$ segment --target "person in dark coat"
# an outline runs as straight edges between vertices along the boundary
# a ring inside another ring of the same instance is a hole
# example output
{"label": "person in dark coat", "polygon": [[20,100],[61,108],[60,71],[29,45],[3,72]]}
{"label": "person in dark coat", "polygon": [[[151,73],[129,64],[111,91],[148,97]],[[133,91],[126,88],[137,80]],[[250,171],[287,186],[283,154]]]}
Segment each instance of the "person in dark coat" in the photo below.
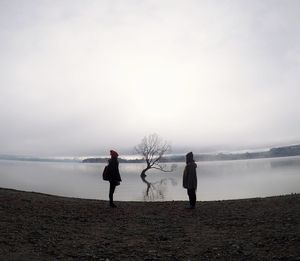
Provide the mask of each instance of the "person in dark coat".
{"label": "person in dark coat", "polygon": [[120,185],[121,179],[119,171],[119,167],[118,156],[119,156],[117,152],[113,150],[110,150],[111,159],[109,159],[108,163],[109,181],[110,185],[109,194],[110,207],[115,208],[116,206],[113,201],[113,195],[115,191],[116,186]]}
{"label": "person in dark coat", "polygon": [[197,179],[197,175],[196,170],[197,166],[193,158],[193,154],[192,152],[188,152],[190,153],[186,154],[186,165],[183,174],[183,187],[187,189],[187,191],[189,198],[190,206],[187,208],[194,209],[196,205],[196,199]]}

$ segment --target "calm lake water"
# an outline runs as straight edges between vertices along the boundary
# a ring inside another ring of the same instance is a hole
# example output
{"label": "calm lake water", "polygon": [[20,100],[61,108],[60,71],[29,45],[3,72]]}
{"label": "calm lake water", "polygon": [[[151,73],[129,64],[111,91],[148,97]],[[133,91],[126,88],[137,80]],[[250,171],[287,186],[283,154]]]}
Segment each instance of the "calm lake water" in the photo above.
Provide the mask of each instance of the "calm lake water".
{"label": "calm lake water", "polygon": [[[294,193],[300,193],[300,157],[289,157],[285,158],[206,162],[198,162],[197,174],[198,181],[197,200],[216,200],[271,196]],[[106,164],[60,163],[10,161],[0,160],[0,187],[72,197],[107,200],[108,196],[109,183],[102,180],[102,170]],[[186,190],[182,188],[182,174],[185,163],[177,163],[177,169],[171,173],[164,173],[157,171],[149,171],[145,181],[141,181],[140,174],[144,164],[120,164],[120,171],[123,182],[116,188],[115,200],[127,201],[180,200],[187,200]]]}

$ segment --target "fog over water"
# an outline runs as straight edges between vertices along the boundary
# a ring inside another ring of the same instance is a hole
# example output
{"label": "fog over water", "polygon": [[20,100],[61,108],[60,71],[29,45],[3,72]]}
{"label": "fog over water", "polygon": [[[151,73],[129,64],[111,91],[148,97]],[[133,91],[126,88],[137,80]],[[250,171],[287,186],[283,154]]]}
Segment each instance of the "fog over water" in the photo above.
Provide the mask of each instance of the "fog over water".
{"label": "fog over water", "polygon": [[0,0],[0,119],[1,125],[0,154],[10,154],[62,156],[95,155],[106,154],[109,149],[114,148],[122,154],[129,153],[144,135],[155,132],[171,142],[175,153],[193,150],[199,152],[263,148],[273,146],[300,143],[300,87],[300,0],[251,0],[239,1],[191,0],[139,1],[133,0],[101,1],[63,0],[59,1],[17,0]]}
{"label": "fog over water", "polygon": [[[300,157],[288,157],[284,158],[248,160],[208,162],[198,162],[197,172],[198,180],[197,198],[201,201],[260,197],[280,195],[294,193],[300,193]],[[105,164],[59,163],[9,161],[0,160],[0,181],[1,187],[72,197],[108,200],[109,183],[102,180],[101,174]],[[120,164],[120,171],[122,178],[122,184],[116,188],[115,200],[135,201],[172,200],[187,200],[186,190],[182,188],[182,174],[185,163],[177,163],[177,169],[171,173],[164,173],[157,171],[149,171],[146,180],[147,184],[141,180],[140,173],[144,166],[143,164]]]}

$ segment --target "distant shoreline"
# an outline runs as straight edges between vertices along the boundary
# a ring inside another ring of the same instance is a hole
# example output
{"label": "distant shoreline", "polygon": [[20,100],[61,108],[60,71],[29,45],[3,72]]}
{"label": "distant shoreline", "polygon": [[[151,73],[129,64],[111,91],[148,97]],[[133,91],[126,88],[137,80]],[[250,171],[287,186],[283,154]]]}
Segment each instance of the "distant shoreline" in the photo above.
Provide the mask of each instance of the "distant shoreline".
{"label": "distant shoreline", "polygon": [[[287,157],[300,156],[300,145],[293,145],[291,146],[286,146],[282,147],[272,148],[266,151],[255,152],[235,153],[228,153],[206,154],[199,154],[195,153],[194,158],[196,162],[207,161],[221,161],[236,160],[257,159],[272,158]],[[84,157],[47,157],[27,156],[5,155],[0,155],[0,160],[24,161],[41,162],[47,162],[84,163],[107,163],[109,158],[105,157],[89,157],[82,159]],[[185,162],[185,154],[180,154],[178,155],[164,156],[161,161],[162,163],[166,163]],[[132,159],[127,159],[120,156],[119,161],[121,163],[144,163],[144,160],[140,158]]]}
{"label": "distant shoreline", "polygon": [[35,260],[71,259],[90,260],[188,260],[298,260],[300,256],[299,246],[300,235],[297,229],[300,225],[300,194],[271,197],[234,200],[198,202],[195,210],[186,210],[184,201],[156,202],[116,202],[118,207],[114,209],[109,208],[107,201],[70,198],[0,188],[0,212],[1,216],[0,227],[0,257],[9,260],[18,260],[22,259]]}
{"label": "distant shoreline", "polygon": [[[253,159],[272,158],[285,157],[300,156],[300,145],[292,145],[294,146],[289,146],[274,148],[269,149],[268,151],[258,152],[233,153],[204,154],[194,154],[194,158],[196,162],[205,161],[219,161],[238,160]],[[171,156],[166,156],[161,159],[161,162],[165,163],[180,162],[185,162],[185,155],[175,155]],[[81,161],[84,163],[106,163],[108,160],[108,158],[102,158],[88,158]],[[142,163],[145,161],[142,159],[125,159],[119,158],[120,163]]]}

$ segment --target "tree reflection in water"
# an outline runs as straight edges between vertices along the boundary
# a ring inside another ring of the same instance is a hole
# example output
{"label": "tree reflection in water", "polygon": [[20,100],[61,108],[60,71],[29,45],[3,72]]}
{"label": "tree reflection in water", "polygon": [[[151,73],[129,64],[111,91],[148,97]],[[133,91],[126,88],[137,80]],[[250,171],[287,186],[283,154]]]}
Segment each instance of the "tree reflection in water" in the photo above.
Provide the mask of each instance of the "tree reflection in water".
{"label": "tree reflection in water", "polygon": [[173,178],[166,178],[159,180],[161,181],[154,182],[150,182],[146,180],[146,176],[141,176],[142,181],[146,184],[146,188],[143,194],[144,201],[146,201],[165,200],[167,188],[168,181],[172,186],[176,186],[177,185],[177,181]]}

